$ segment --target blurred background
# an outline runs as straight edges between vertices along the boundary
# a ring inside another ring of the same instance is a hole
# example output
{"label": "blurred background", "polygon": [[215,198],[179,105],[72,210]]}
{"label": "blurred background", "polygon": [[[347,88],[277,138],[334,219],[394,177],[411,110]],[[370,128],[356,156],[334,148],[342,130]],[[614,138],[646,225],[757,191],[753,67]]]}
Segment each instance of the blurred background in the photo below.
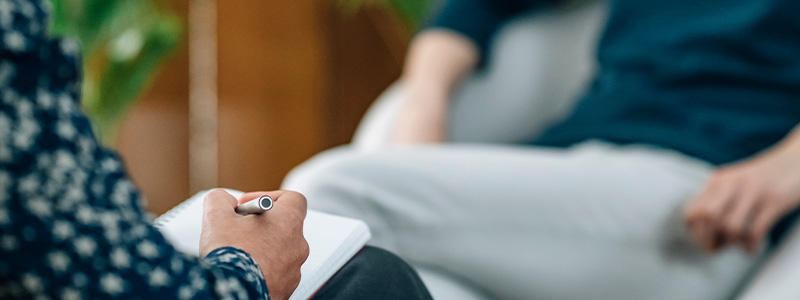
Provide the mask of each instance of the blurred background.
{"label": "blurred background", "polygon": [[248,191],[277,189],[288,170],[322,150],[349,142],[359,120],[371,102],[399,76],[409,39],[431,7],[431,0],[233,0],[222,2],[206,0],[52,0],[54,9],[54,33],[78,37],[83,47],[85,76],[83,103],[104,142],[121,153],[133,178],[146,196],[152,213],[161,214],[201,189],[225,187]]}

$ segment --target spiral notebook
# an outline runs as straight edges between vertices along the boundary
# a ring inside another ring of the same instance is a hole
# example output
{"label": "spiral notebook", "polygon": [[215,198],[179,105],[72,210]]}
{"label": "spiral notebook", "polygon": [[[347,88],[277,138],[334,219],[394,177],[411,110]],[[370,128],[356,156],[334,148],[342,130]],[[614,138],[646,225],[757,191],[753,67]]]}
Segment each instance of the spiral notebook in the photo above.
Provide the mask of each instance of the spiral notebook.
{"label": "spiral notebook", "polygon": [[[371,236],[369,229],[363,221],[309,210],[304,225],[304,235],[309,244],[310,252],[308,259],[301,267],[301,281],[289,300],[297,300],[308,299],[350,259],[364,246]],[[200,192],[156,219],[154,225],[177,250],[198,257],[204,195],[211,190]],[[238,199],[243,192],[232,190],[226,190]]]}

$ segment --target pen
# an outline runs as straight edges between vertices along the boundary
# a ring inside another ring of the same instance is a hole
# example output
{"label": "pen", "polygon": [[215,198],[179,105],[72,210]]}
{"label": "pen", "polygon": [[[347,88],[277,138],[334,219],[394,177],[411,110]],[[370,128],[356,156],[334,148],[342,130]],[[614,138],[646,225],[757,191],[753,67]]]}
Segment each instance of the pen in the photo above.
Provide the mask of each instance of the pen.
{"label": "pen", "polygon": [[244,203],[240,205],[235,208],[236,213],[243,216],[251,214],[260,214],[269,210],[273,207],[274,201],[269,195],[264,195],[250,201]]}

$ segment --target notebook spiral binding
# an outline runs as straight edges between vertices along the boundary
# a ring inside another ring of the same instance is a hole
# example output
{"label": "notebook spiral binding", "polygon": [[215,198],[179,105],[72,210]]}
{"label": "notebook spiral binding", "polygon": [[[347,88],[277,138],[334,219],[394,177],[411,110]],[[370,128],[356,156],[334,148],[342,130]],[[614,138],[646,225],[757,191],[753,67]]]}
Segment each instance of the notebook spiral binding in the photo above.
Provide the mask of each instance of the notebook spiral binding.
{"label": "notebook spiral binding", "polygon": [[[185,201],[180,204],[174,207],[154,220],[153,226],[157,228],[163,227],[164,224],[168,223],[178,215],[182,211],[192,203],[195,201]],[[199,192],[204,194],[204,191]]]}

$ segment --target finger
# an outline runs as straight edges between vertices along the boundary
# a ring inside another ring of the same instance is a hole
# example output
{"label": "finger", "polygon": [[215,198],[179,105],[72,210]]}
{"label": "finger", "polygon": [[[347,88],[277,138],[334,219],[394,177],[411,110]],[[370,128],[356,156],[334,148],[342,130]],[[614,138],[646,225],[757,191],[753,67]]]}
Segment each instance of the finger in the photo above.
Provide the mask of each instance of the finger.
{"label": "finger", "polygon": [[300,218],[305,219],[307,212],[307,201],[304,195],[297,192],[291,191],[277,191],[280,192],[273,197],[277,204],[280,199],[282,205],[276,205],[276,209],[280,210],[289,209],[293,210],[299,214]]}
{"label": "finger", "polygon": [[693,224],[694,232],[693,236],[696,242],[706,251],[710,253],[713,253],[719,250],[723,244],[722,237],[718,232],[714,229],[712,224],[706,220],[701,220]]}
{"label": "finger", "polygon": [[703,190],[689,202],[684,211],[684,218],[693,240],[705,250],[708,250],[709,245],[706,244],[710,239],[707,235],[708,221],[704,214],[706,202],[711,199],[712,189],[713,189],[712,184],[707,184]]}
{"label": "finger", "polygon": [[[237,199],[238,204],[240,205],[260,197],[264,195],[268,195],[266,191],[257,191],[253,192],[249,192],[242,195]],[[275,199],[274,197],[273,200]]]}
{"label": "finger", "polygon": [[700,230],[701,244],[707,251],[714,252],[722,246],[722,225],[721,223],[722,217],[730,207],[734,195],[737,188],[734,184],[725,183],[723,184],[714,184],[696,200],[698,203],[694,211],[690,217],[691,222],[701,222]]}
{"label": "finger", "polygon": [[707,185],[701,192],[691,199],[685,207],[683,212],[684,220],[688,225],[695,223],[700,221],[701,211],[701,207],[705,206],[705,201],[710,198],[709,196],[711,187]]}
{"label": "finger", "polygon": [[270,196],[275,202],[273,209],[276,213],[285,210],[292,210],[303,219],[305,219],[307,212],[307,200],[303,195],[297,192],[285,190],[278,190],[276,191],[268,191],[250,192],[242,195],[238,200],[239,204],[255,199],[264,195]]}
{"label": "finger", "polygon": [[716,253],[727,244],[725,233],[725,227],[724,218],[733,207],[736,201],[736,193],[738,186],[731,183],[726,183],[721,186],[716,194],[711,196],[715,198],[709,199],[708,206],[707,232],[705,232],[707,248],[710,253]]}
{"label": "finger", "polygon": [[723,226],[725,241],[731,244],[737,244],[744,246],[747,235],[748,226],[755,214],[756,207],[759,200],[759,189],[755,188],[742,188],[737,198],[732,201],[732,207],[729,213],[724,217]]}
{"label": "finger", "polygon": [[685,212],[687,222],[697,222],[703,220],[710,220],[715,218],[723,212],[728,203],[727,201],[735,192],[736,187],[728,182],[718,179],[712,179],[706,186],[701,193],[696,196],[690,203]]}
{"label": "finger", "polygon": [[752,249],[759,244],[755,240],[754,233],[757,220],[762,214],[764,214],[767,207],[763,201],[759,201],[753,208],[744,232],[742,239],[741,245],[744,250],[749,253],[752,253]]}
{"label": "finger", "polygon": [[235,198],[223,189],[217,189],[212,191],[205,195],[204,200],[204,215],[209,215],[221,213],[229,213],[235,214],[235,208],[237,204],[236,198]]}
{"label": "finger", "polygon": [[704,206],[706,201],[710,198],[709,195],[711,192],[712,187],[710,182],[704,186],[702,190],[691,199],[684,208],[683,215],[686,222],[688,224],[699,221],[700,213],[700,208]]}
{"label": "finger", "polygon": [[237,199],[238,204],[242,204],[260,197],[264,195],[268,195],[275,201],[277,201],[279,197],[288,191],[279,190],[277,191],[261,191],[249,192],[244,194]]}
{"label": "finger", "polygon": [[704,225],[705,227],[705,222],[696,222],[688,224],[688,226],[692,240],[703,248],[705,249],[705,247],[703,243],[706,239],[703,235],[706,231]]}
{"label": "finger", "polygon": [[732,208],[732,203],[738,189],[737,185],[730,183],[725,183],[709,191],[711,192],[705,196],[708,197],[701,208],[704,212],[706,217],[710,222],[712,226],[718,226],[720,221],[722,221],[722,217]]}
{"label": "finger", "polygon": [[748,242],[746,248],[749,253],[753,254],[764,241],[771,228],[783,214],[783,210],[779,207],[775,206],[765,206],[759,210],[753,221],[747,238]]}
{"label": "finger", "polygon": [[710,244],[708,248],[709,253],[716,253],[722,249],[723,247],[727,245],[724,234],[723,234],[721,230],[716,230],[711,233],[712,234],[710,238]]}

